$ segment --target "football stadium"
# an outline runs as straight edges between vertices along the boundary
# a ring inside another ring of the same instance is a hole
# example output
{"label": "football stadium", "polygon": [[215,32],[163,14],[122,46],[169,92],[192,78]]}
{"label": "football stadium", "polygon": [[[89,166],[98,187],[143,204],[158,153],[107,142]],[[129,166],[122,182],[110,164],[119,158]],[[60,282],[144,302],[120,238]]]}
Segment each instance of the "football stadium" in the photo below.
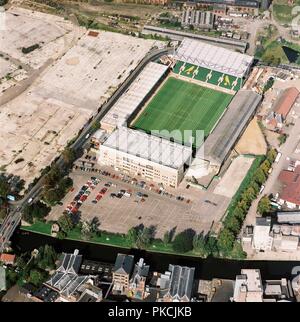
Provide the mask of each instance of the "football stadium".
{"label": "football stadium", "polygon": [[[102,146],[99,159],[102,164],[109,165],[122,171],[141,176],[153,181],[174,187],[178,185],[185,175],[190,173],[193,178],[201,175],[199,170],[202,166],[199,161],[204,161],[218,171],[226,159],[256,110],[261,100],[261,96],[252,91],[242,89],[249,73],[253,62],[253,57],[201,42],[197,40],[185,38],[172,56],[173,63],[167,66],[152,62],[148,64],[137,78],[102,120],[101,127],[109,132],[111,136]],[[199,152],[203,142],[196,142],[196,130],[203,131],[205,141],[204,149],[207,141],[208,148],[204,155]],[[189,132],[193,139],[186,135],[185,131]]]}
{"label": "football stadium", "polygon": [[189,130],[193,131],[193,137],[195,137],[195,130],[204,130],[204,136],[207,137],[214,126],[227,107],[232,97],[232,95],[219,91],[204,87],[194,83],[190,83],[173,77],[169,77],[158,92],[150,102],[146,108],[134,123],[132,128],[141,129],[149,133],[152,131],[161,131],[166,130],[170,133],[179,129],[179,137],[173,137],[174,140],[181,143],[189,144],[189,141],[185,142],[181,142],[184,137],[184,131]]}

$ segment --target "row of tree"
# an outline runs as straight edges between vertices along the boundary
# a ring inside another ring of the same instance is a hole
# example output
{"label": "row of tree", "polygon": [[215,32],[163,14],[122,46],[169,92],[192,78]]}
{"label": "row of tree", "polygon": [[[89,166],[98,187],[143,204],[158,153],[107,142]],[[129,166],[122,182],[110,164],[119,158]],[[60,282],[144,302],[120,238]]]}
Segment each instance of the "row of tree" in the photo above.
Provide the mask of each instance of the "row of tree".
{"label": "row of tree", "polygon": [[218,248],[222,256],[228,256],[232,251],[236,245],[236,238],[240,231],[248,211],[252,203],[258,196],[261,186],[266,180],[271,166],[275,159],[277,154],[275,150],[269,150],[264,160],[257,160],[261,164],[257,167],[254,163],[248,174],[241,186],[229,209],[223,224],[223,228],[220,233],[218,239]]}
{"label": "row of tree", "polygon": [[70,177],[66,176],[65,177],[65,172],[59,168],[55,163],[54,165],[52,165],[49,171],[46,175],[45,177],[42,195],[42,199],[48,204],[51,206],[55,205],[55,204],[63,198],[68,191],[73,185],[73,181]]}

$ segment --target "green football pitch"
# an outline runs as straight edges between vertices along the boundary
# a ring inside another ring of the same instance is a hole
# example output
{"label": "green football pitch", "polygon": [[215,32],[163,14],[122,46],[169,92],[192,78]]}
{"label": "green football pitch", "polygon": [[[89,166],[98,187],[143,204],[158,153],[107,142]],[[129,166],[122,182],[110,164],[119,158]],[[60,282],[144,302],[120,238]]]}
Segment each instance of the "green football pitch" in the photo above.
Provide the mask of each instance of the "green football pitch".
{"label": "green football pitch", "polygon": [[[178,135],[170,135],[177,141],[188,144],[189,138],[184,136],[184,130],[191,130],[194,138],[196,135],[196,130],[203,130],[206,138],[232,99],[232,95],[200,86],[196,84],[180,80],[171,76],[163,85],[156,95],[152,99],[131,127],[143,130],[147,132],[167,130],[169,132],[179,129]],[[162,136],[170,138],[169,134]]]}

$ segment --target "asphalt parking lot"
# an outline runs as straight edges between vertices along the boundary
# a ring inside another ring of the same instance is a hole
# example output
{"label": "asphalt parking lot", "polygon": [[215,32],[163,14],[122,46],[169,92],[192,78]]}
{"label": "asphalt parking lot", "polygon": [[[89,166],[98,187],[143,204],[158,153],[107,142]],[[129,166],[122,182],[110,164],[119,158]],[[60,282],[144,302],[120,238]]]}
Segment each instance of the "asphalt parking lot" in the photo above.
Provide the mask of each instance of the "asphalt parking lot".
{"label": "asphalt parking lot", "polygon": [[[127,233],[130,228],[142,224],[147,227],[153,224],[156,228],[156,238],[161,238],[167,230],[176,228],[176,232],[191,228],[198,232],[208,232],[214,222],[218,221],[222,216],[228,204],[228,200],[222,196],[214,195],[210,194],[210,200],[207,199],[207,192],[197,190],[196,192],[191,189],[187,190],[191,199],[178,200],[177,195],[168,193],[167,195],[159,194],[155,188],[150,189],[149,185],[144,189],[130,182],[125,182],[118,178],[114,178],[99,174],[95,174],[91,172],[83,172],[79,170],[74,170],[71,175],[74,182],[74,189],[62,200],[62,204],[54,207],[48,217],[47,220],[57,220],[69,205],[69,210],[77,206],[74,202],[72,208],[71,203],[82,187],[87,183],[91,184],[91,177],[96,177],[100,182],[88,189],[87,196],[78,209],[78,213],[73,215],[80,216],[81,220],[90,220],[96,216],[100,221],[100,229],[111,232],[120,233]],[[129,192],[130,196],[111,197],[111,194],[118,194],[121,190]],[[109,181],[111,183],[111,187],[105,187]],[[108,190],[104,192],[103,188]],[[138,194],[147,196],[138,196]],[[97,203],[94,201],[98,199]]]}

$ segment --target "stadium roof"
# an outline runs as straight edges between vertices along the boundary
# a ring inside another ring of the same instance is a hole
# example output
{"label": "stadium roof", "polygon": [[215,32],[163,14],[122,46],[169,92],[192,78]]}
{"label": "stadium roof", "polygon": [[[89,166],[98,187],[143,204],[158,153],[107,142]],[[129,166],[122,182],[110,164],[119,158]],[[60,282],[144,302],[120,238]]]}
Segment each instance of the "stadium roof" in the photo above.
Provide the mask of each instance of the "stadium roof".
{"label": "stadium roof", "polygon": [[201,41],[195,40],[188,38],[184,38],[181,44],[178,48],[175,54],[175,58],[179,60],[206,68],[214,70],[226,74],[241,78],[245,76],[253,61],[253,57],[243,54],[239,53],[220,47],[208,44]]}
{"label": "stadium roof", "polygon": [[144,100],[147,95],[161,78],[168,68],[167,66],[158,63],[150,62],[143,70],[135,81],[131,85],[128,90],[124,93],[116,103],[105,116],[100,123],[110,124],[112,126],[121,126],[135,110]]}
{"label": "stadium roof", "polygon": [[204,159],[210,161],[210,163],[221,166],[225,159],[228,155],[245,127],[258,106],[262,98],[260,95],[250,90],[240,90],[234,97],[229,105],[225,114],[217,125],[204,144]]}
{"label": "stadium roof", "polygon": [[103,144],[103,146],[118,150],[128,154],[132,155],[172,168],[178,169],[189,160],[192,152],[189,147],[161,138],[157,137],[153,135],[149,135],[144,132],[123,127],[120,127],[113,132]]}

